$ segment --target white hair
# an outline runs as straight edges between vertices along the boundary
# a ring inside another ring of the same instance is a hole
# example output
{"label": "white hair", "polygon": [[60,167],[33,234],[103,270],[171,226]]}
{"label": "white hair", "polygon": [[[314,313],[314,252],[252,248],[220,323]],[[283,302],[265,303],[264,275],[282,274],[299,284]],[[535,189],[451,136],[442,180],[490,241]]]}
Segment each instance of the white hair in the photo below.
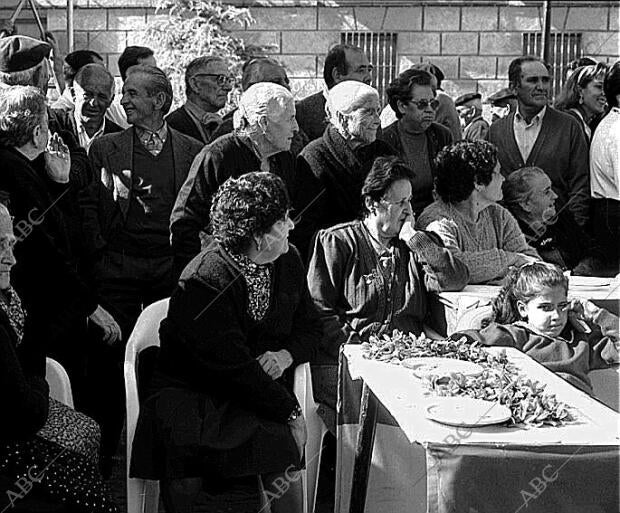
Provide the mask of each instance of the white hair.
{"label": "white hair", "polygon": [[257,127],[260,119],[265,117],[269,119],[280,116],[294,99],[290,91],[281,85],[269,82],[261,82],[255,84],[250,87],[242,94],[236,111],[233,120],[235,129],[248,133],[252,133]]}
{"label": "white hair", "polygon": [[337,84],[329,90],[325,110],[330,121],[336,128],[340,128],[341,123],[338,114],[347,115],[355,111],[367,103],[368,100],[373,98],[379,100],[379,93],[375,88],[362,82],[347,80]]}

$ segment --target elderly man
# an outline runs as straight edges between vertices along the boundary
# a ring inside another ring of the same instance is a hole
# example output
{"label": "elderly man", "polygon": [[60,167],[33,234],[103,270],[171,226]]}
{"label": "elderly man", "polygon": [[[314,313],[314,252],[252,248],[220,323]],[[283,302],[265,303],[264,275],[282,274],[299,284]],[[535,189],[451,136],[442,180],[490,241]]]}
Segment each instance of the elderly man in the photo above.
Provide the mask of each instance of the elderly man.
{"label": "elderly man", "polygon": [[104,65],[103,57],[96,52],[89,50],[77,50],[66,55],[63,64],[64,83],[65,87],[62,94],[51,106],[54,109],[61,109],[68,110],[74,108],[74,96],[73,87],[76,74],[85,65],[94,63]]}
{"label": "elderly man", "polygon": [[499,159],[503,174],[507,175],[520,168],[536,166],[542,168],[548,175],[551,180],[554,191],[558,196],[558,210],[568,206],[580,226],[585,227],[589,218],[589,175],[588,148],[583,131],[576,119],[569,115],[558,111],[548,105],[550,94],[550,79],[548,67],[539,57],[523,56],[515,59],[510,63],[508,72],[510,85],[517,97],[517,111],[493,123],[489,131],[489,141],[497,146]]}
{"label": "elderly man", "polygon": [[[94,279],[103,300],[118,320],[126,342],[143,307],[170,294],[176,282],[172,274],[172,253],[169,241],[169,220],[176,196],[188,174],[192,160],[202,147],[197,141],[167,126],[163,118],[172,104],[172,87],[164,72],[154,66],[139,65],[128,68],[121,103],[132,127],[119,133],[106,135],[93,141],[89,154],[96,177],[84,202],[84,219],[89,250],[100,257],[95,264]],[[121,367],[124,351],[122,346],[112,348],[93,342],[90,376],[100,394],[90,413],[102,426],[102,451],[108,465],[118,442],[123,420],[123,384]]]}
{"label": "elderly man", "polygon": [[73,82],[74,98],[74,108],[64,111],[66,127],[71,131],[78,141],[80,146],[88,151],[94,140],[104,134],[121,132],[122,128],[110,120],[105,119],[106,112],[112,102],[114,94],[114,78],[108,70],[99,64],[87,64],[80,69],[76,75]]}
{"label": "elderly man", "polygon": [[461,120],[463,128],[463,139],[471,141],[480,140],[486,140],[488,132],[489,126],[487,122],[482,116],[482,111],[481,94],[477,93],[468,93],[458,97],[455,102],[456,108]]}
{"label": "elderly man", "polygon": [[329,116],[329,124],[321,138],[311,142],[298,156],[295,186],[294,206],[301,216],[298,225],[292,235],[293,241],[299,248],[303,257],[307,259],[310,242],[316,231],[339,223],[353,220],[360,211],[359,201],[362,184],[376,157],[394,154],[394,149],[376,137],[379,126],[380,101],[378,91],[365,83],[348,80],[335,85],[329,92],[326,109]]}
{"label": "elderly man", "polygon": [[485,103],[491,104],[491,124],[497,120],[507,116],[511,112],[516,111],[516,97],[513,91],[508,88],[503,88],[489,96]]}
{"label": "elderly man", "polygon": [[[372,78],[373,66],[369,62],[368,58],[362,49],[348,44],[339,44],[330,49],[325,59],[323,70],[323,75],[326,87],[329,90],[339,83],[346,81],[358,81],[370,85]],[[298,102],[296,106],[298,124],[310,141],[320,138],[323,134],[328,123],[325,111],[326,101],[325,91],[320,91]]]}
{"label": "elderly man", "polygon": [[177,199],[171,219],[172,245],[175,257],[175,276],[179,275],[185,266],[201,250],[200,233],[207,230],[212,196],[227,178],[239,176],[251,170],[269,171],[280,176],[290,190],[294,169],[294,160],[289,150],[295,132],[298,128],[295,118],[295,107],[293,97],[289,90],[278,84],[262,82],[252,86],[242,94],[235,116],[235,131],[219,138],[203,149],[192,165],[192,170]]}
{"label": "elderly man", "polygon": [[398,119],[382,131],[382,139],[389,144],[414,172],[412,204],[412,212],[417,215],[434,200],[432,194],[435,172],[435,158],[440,150],[453,142],[452,135],[449,129],[434,121],[439,104],[433,85],[433,77],[429,72],[417,69],[409,69],[400,74],[388,87],[387,94],[389,105]]}
{"label": "elderly man", "polygon": [[188,64],[185,74],[186,103],[168,115],[166,119],[169,126],[205,144],[210,142],[214,133],[221,124],[223,120],[217,113],[226,103],[235,80],[229,71],[226,61],[218,57],[198,57]]}

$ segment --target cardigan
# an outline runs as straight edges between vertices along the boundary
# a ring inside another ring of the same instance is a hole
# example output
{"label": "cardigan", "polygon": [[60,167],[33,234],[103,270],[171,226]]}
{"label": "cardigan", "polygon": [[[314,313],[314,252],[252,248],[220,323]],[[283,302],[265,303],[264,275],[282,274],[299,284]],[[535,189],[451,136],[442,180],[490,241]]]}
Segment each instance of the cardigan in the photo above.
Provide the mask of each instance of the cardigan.
{"label": "cardigan", "polygon": [[[425,132],[429,160],[432,174],[434,179],[436,169],[435,158],[441,149],[454,142],[453,137],[449,129],[439,123],[433,122]],[[403,148],[403,142],[399,130],[399,121],[396,121],[382,131],[381,138],[393,148],[401,158],[405,159],[405,151]],[[414,198],[414,212],[418,214],[429,204],[433,201],[432,191],[433,187],[421,190],[414,188],[413,194]]]}
{"label": "cardigan", "polygon": [[307,145],[297,159],[297,171],[294,189],[296,194],[292,203],[300,217],[292,234],[292,239],[299,249],[304,258],[309,258],[309,251],[312,238],[318,230],[357,218],[361,211],[361,190],[366,177],[377,157],[395,155],[394,149],[379,138],[372,143],[351,150],[348,144],[335,127],[329,124],[322,137]]}
{"label": "cardigan", "polygon": [[596,328],[590,333],[583,333],[576,330],[568,323],[559,337],[552,338],[541,334],[522,321],[507,325],[493,323],[481,330],[468,330],[451,335],[450,339],[457,340],[464,335],[485,345],[514,347],[522,351],[584,392],[592,394],[592,386],[587,372],[596,369],[605,368],[618,362],[618,352],[614,345],[614,341],[609,337],[603,336],[600,329]]}
{"label": "cardigan", "polygon": [[428,308],[427,294],[432,291],[461,290],[469,280],[466,266],[445,247],[434,233],[418,232],[407,243],[397,238],[393,239],[394,263],[394,272],[391,286],[381,269],[381,264],[363,222],[358,220],[318,231],[308,269],[308,281],[311,295],[319,311],[324,328],[325,340],[319,359],[320,363],[336,363],[340,346],[346,343],[359,343],[372,334],[389,334],[395,329],[420,334]]}
{"label": "cardigan", "polygon": [[[231,133],[218,138],[199,152],[192,164],[190,171],[178,194],[171,216],[171,239],[174,256],[175,275],[178,276],[184,267],[201,249],[200,233],[209,230],[211,200],[221,184],[231,177],[238,177],[243,174],[261,170],[261,162],[252,148],[248,138]],[[280,152],[268,158],[271,172],[282,178],[291,196],[295,164],[294,159],[290,152]]]}
{"label": "cardigan", "polygon": [[579,224],[584,227],[589,217],[589,199],[590,195],[588,149],[582,128],[574,117],[547,106],[540,132],[526,161],[524,162],[515,139],[513,130],[514,112],[503,118],[497,120],[490,126],[488,140],[497,147],[499,160],[503,174],[507,175],[520,168],[527,166],[537,166],[544,170],[551,180],[553,188],[558,196],[557,205],[559,211],[566,203]]}
{"label": "cardigan", "polygon": [[168,313],[160,328],[161,341],[157,388],[172,386],[208,394],[233,401],[262,417],[284,423],[297,404],[296,400],[280,380],[273,380],[262,368],[255,358],[267,351],[288,350],[293,358],[291,368],[314,359],[322,337],[321,325],[307,289],[303,265],[297,251],[293,246],[273,263],[271,304],[262,320],[253,322],[248,311],[248,289],[240,269],[219,243],[212,241],[202,253],[193,259],[183,272],[178,285],[171,298]]}
{"label": "cardigan", "polygon": [[503,278],[511,265],[518,263],[520,254],[540,259],[538,253],[527,244],[517,222],[507,209],[497,204],[491,204],[480,212],[476,221],[472,222],[461,214],[458,210],[447,203],[437,200],[426,208],[417,221],[416,227],[434,232],[440,236],[447,248],[454,252],[469,268],[469,284],[483,283]]}

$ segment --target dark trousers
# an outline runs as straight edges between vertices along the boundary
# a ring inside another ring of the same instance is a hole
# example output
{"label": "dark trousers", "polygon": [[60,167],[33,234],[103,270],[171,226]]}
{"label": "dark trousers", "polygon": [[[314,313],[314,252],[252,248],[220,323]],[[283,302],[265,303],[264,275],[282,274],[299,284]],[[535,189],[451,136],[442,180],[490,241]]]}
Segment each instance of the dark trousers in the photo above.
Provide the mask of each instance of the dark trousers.
{"label": "dark trousers", "polygon": [[102,469],[105,474],[108,470],[105,466],[116,452],[123,425],[125,410],[125,400],[123,368],[125,345],[143,308],[156,301],[171,295],[175,282],[172,278],[172,257],[140,257],[109,251],[103,257],[95,266],[95,278],[102,305],[116,320],[122,330],[122,340],[110,346],[103,341],[98,327],[91,324],[87,374],[89,397],[89,404],[86,412],[100,424],[102,432],[101,452],[102,460]]}
{"label": "dark trousers", "polygon": [[592,199],[592,224],[595,238],[603,250],[606,265],[610,267],[612,274],[620,272],[620,202],[612,199]]}

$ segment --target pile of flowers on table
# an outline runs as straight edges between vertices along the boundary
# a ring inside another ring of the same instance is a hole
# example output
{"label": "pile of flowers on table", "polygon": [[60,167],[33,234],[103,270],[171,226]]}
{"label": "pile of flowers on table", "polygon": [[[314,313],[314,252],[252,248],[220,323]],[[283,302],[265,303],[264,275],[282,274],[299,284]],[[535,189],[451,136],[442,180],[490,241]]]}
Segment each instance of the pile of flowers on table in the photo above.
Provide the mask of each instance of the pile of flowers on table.
{"label": "pile of flowers on table", "polygon": [[450,358],[472,362],[480,365],[483,369],[482,373],[476,376],[469,376],[456,372],[446,376],[431,375],[424,378],[425,383],[430,391],[440,396],[463,396],[490,401],[497,401],[511,409],[511,423],[536,426],[549,425],[557,426],[573,420],[566,404],[557,400],[554,394],[545,393],[545,384],[525,378],[508,360],[504,350],[494,354],[476,343],[468,343],[464,337],[458,340],[431,340],[424,335],[418,336],[394,330],[393,335],[371,336],[368,342],[362,343],[362,355],[367,359],[400,365],[404,359],[420,357],[433,357]]}

